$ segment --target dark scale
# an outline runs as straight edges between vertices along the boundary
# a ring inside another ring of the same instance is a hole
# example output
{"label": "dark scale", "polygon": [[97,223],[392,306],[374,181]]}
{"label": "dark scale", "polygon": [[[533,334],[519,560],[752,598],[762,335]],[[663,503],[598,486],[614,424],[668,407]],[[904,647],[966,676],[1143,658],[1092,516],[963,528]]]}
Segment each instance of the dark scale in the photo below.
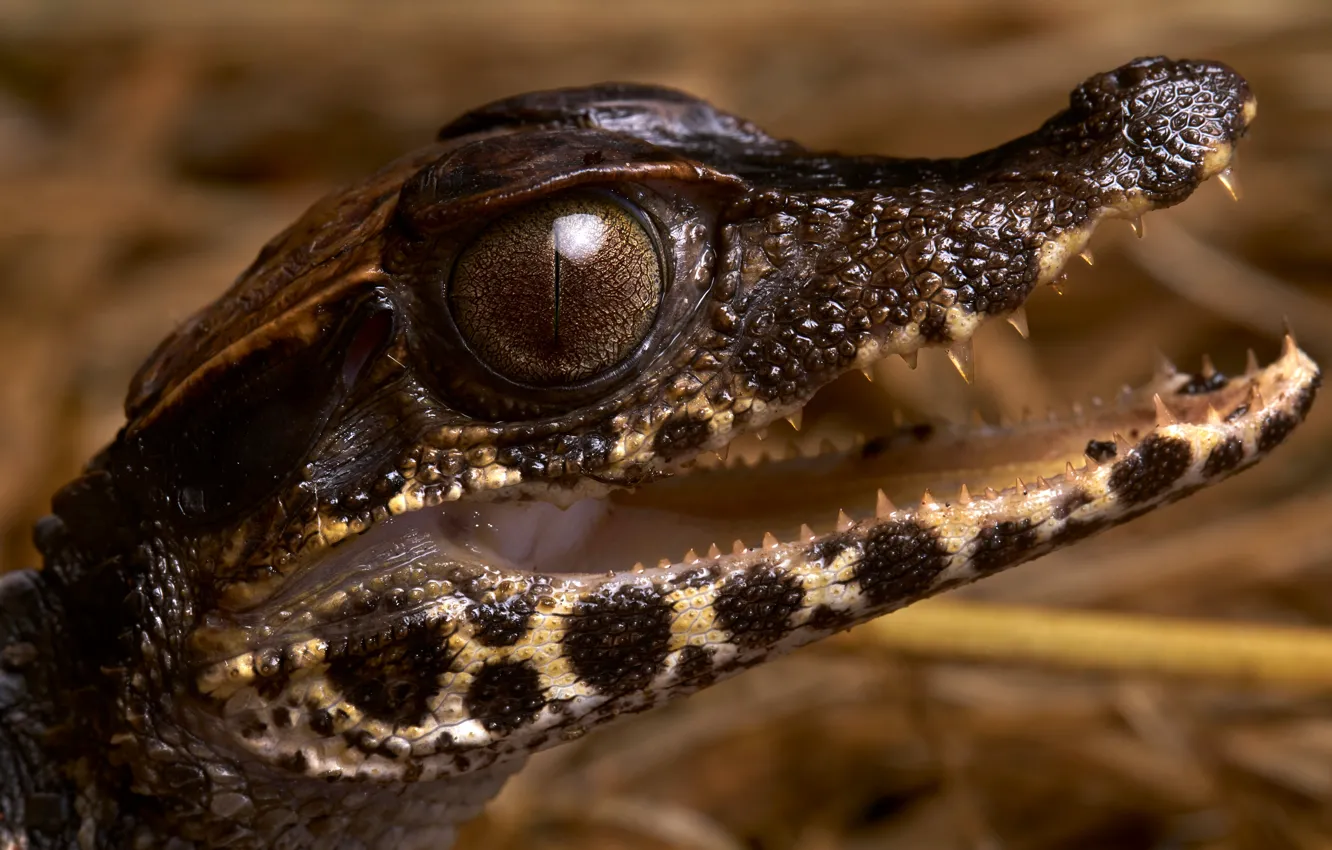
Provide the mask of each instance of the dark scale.
{"label": "dark scale", "polygon": [[976,537],[972,562],[981,574],[995,571],[1015,562],[1036,546],[1037,532],[1030,519],[1024,517],[1018,520],[987,523]]}
{"label": "dark scale", "polygon": [[662,670],[669,647],[672,610],[657,588],[650,585],[629,584],[610,590],[602,590],[578,601],[569,617],[563,650],[580,677],[599,690],[608,693],[624,693],[642,689]]}
{"label": "dark scale", "polygon": [[1237,437],[1230,437],[1211,448],[1203,467],[1203,476],[1210,478],[1231,471],[1243,460],[1245,452],[1243,442]]}
{"label": "dark scale", "polygon": [[1152,433],[1113,467],[1108,484],[1112,492],[1129,504],[1147,501],[1165,492],[1187,471],[1192,462],[1192,447],[1186,440]]}
{"label": "dark scale", "polygon": [[855,569],[855,577],[862,591],[873,605],[892,604],[920,598],[947,564],[948,555],[941,547],[934,531],[909,520],[883,522],[868,533],[862,557]]}
{"label": "dark scale", "polygon": [[798,578],[761,562],[725,580],[714,602],[718,626],[730,632],[732,641],[743,648],[771,645],[779,640],[791,630],[791,616],[800,606],[804,597]]}

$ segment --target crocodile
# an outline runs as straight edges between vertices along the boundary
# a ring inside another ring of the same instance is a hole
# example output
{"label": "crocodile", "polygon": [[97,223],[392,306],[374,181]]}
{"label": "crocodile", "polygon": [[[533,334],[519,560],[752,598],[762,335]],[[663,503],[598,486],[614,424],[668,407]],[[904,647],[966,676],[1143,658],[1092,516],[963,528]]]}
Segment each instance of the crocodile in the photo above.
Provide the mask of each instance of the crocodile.
{"label": "crocodile", "polygon": [[[1278,358],[1235,375],[1162,369],[1145,385],[1069,418],[999,426],[907,426],[880,419],[849,385],[885,358],[943,346],[966,377],[975,328],[994,317],[1025,327],[1024,300],[1059,279],[1099,222],[1175,205],[1228,166],[1257,109],[1247,82],[1221,63],[1141,58],[1077,86],[1065,109],[1026,136],[964,159],[905,159],[816,153],[673,89],[623,84],[530,93],[477,108],[445,126],[434,143],[325,198],[265,247],[229,290],[162,341],[131,382],[123,429],[55,498],[33,535],[45,565],[0,580],[0,846],[7,848],[403,848],[444,846],[533,752],[690,693],[793,648],[1075,542],[1235,474],[1280,445],[1311,409],[1320,371],[1288,336]],[[868,430],[850,443],[774,458],[753,453],[766,428],[798,426],[817,394]],[[906,470],[938,482],[902,508],[882,489]],[[1021,463],[1036,473],[995,490],[988,473]]]}

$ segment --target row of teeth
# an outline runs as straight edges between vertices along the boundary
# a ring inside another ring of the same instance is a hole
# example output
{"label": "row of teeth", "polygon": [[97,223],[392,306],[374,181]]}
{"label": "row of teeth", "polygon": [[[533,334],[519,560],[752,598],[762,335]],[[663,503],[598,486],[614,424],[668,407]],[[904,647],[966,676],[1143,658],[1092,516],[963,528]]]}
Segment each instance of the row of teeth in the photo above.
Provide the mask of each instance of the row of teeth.
{"label": "row of teeth", "polygon": [[[705,453],[696,460],[694,468],[704,471],[753,467],[771,462],[815,458],[831,454],[850,454],[869,443],[870,436],[863,433],[841,432],[827,435],[801,437],[793,434],[779,437],[755,452],[730,454],[730,444],[717,451]],[[1061,423],[1082,424],[1088,416],[1106,410],[1107,402],[1099,396],[1092,396],[1087,403],[1073,402],[1067,410],[1048,409],[1043,422],[1053,425]],[[995,422],[987,421],[979,410],[973,410],[969,423],[944,423],[945,428],[951,425],[977,430],[990,428],[1007,429],[1041,422],[1031,410],[1025,409],[1017,420],[1001,415]],[[1151,384],[1165,384],[1185,374],[1171,361],[1161,354]],[[1134,388],[1125,384],[1113,403],[1119,411],[1126,410],[1136,394]],[[893,432],[901,432],[914,424],[901,410],[894,410],[891,423]],[[1198,374],[1208,381],[1218,373],[1210,355],[1203,354]],[[1247,353],[1244,377],[1251,378],[1261,370],[1256,353],[1250,348]],[[793,432],[802,432],[803,420],[801,411],[784,418]],[[753,433],[755,439],[766,442],[772,435],[770,428],[763,428]]]}
{"label": "row of teeth", "polygon": [[[1050,482],[1042,476],[1037,476],[1032,483],[1018,477],[1012,486],[1000,492],[989,486],[983,491],[981,499],[990,501],[1012,494],[1026,494],[1051,488]],[[927,488],[919,501],[918,510],[927,511],[950,507],[954,503],[966,506],[975,500],[964,483],[952,502],[939,502]],[[723,551],[714,542],[702,557],[695,549],[689,549],[679,562],[664,557],[656,565],[662,569],[676,563],[690,564],[723,557]],[[1084,455],[1085,465],[1076,468],[1071,461],[1066,462],[1064,476],[1071,481],[1099,471],[1102,464],[1094,458]],[[1158,393],[1153,395],[1156,428],[1162,428],[1177,424],[1178,420]],[[875,520],[887,519],[899,509],[880,488],[876,493]],[[1257,384],[1251,384],[1246,402],[1251,410],[1260,409],[1265,403]],[[1112,436],[1117,448],[1115,457],[1123,457],[1134,444],[1116,431]],[[844,509],[839,509],[835,525],[836,531],[842,532],[851,528],[854,522]],[[772,532],[765,532],[759,549],[772,550],[784,545]],[[1223,423],[1222,414],[1209,403],[1206,415],[1206,424],[1217,426]],[[810,542],[817,536],[809,524],[802,524],[795,542]],[[746,546],[743,540],[736,539],[729,550],[732,555],[741,555],[757,550]],[[1249,376],[1257,371],[1256,360],[1250,351]],[[634,572],[644,571],[646,566],[641,562],[634,564]],[[1286,347],[1294,347],[1293,339],[1287,335]]]}
{"label": "row of teeth", "polygon": [[[783,445],[750,457],[740,456],[728,463],[729,445],[701,457],[697,465],[703,469],[757,466],[769,461],[811,458],[834,453],[846,453],[865,445],[868,439],[863,433],[820,438],[816,446],[787,438]],[[969,337],[946,348],[950,361],[967,384],[974,380],[975,360],[973,340]],[[1018,478],[1013,486],[1001,492],[986,487],[982,495],[987,502],[1011,493],[1025,494],[1050,487],[1049,481],[1038,475],[1031,485]],[[656,564],[660,568],[722,558],[724,552],[713,542],[703,557],[690,548],[678,563],[664,557]],[[1174,363],[1161,354],[1151,383],[1161,385],[1182,375]],[[1004,318],[1024,340],[1030,338],[1030,329],[1025,306],[1020,306]],[[1234,202],[1241,199],[1240,185],[1231,165],[1215,175]],[[1179,422],[1158,393],[1153,395],[1157,428],[1166,427]],[[1096,472],[1101,464],[1094,458],[1084,455],[1085,464],[1080,468],[1067,461],[1064,476],[1071,480]],[[876,493],[875,520],[885,519],[898,510],[881,488]],[[927,488],[919,503],[919,510],[928,511],[950,506],[948,502],[940,504]],[[1247,350],[1244,378],[1256,376],[1261,369],[1255,351]],[[1209,354],[1203,354],[1199,373],[1206,380],[1218,374]],[[1121,433],[1113,432],[1117,458],[1124,455],[1133,445]],[[1255,383],[1250,385],[1247,403],[1252,410],[1263,406],[1263,398]],[[839,532],[848,530],[854,523],[845,510],[839,509],[834,528]],[[802,431],[803,411],[798,410],[784,417],[794,432]],[[765,531],[760,548],[767,551],[783,545],[773,533]],[[1120,409],[1126,408],[1136,391],[1126,384],[1121,390],[1117,402]],[[1146,232],[1140,215],[1127,220],[1136,237],[1142,238]],[[974,501],[966,485],[962,484],[954,502],[967,506]],[[1210,425],[1222,424],[1221,413],[1209,403],[1205,420]],[[817,536],[808,524],[802,524],[796,542],[808,542]],[[899,355],[911,370],[917,368],[919,349]],[[1080,422],[1087,413],[1082,403],[1071,404],[1072,422]],[[742,555],[753,550],[737,538],[729,549],[732,555]],[[900,411],[894,411],[893,429],[900,430],[909,423]],[[1051,408],[1046,417],[1049,423],[1067,422],[1067,417]],[[1048,285],[1060,294],[1067,273],[1061,273]],[[1096,258],[1086,246],[1077,255],[1092,267]],[[973,412],[971,427],[990,427],[977,410]],[[1283,355],[1295,346],[1289,332],[1284,339]],[[1102,398],[1092,397],[1089,405],[1095,410],[1105,407]],[[758,440],[765,440],[770,432],[764,427],[753,434]],[[1018,425],[1036,421],[1025,409]],[[870,368],[862,368],[862,375],[873,384],[875,378]],[[1016,424],[1000,419],[997,425],[1002,429]],[[634,564],[634,571],[643,571],[647,567],[641,562]]]}

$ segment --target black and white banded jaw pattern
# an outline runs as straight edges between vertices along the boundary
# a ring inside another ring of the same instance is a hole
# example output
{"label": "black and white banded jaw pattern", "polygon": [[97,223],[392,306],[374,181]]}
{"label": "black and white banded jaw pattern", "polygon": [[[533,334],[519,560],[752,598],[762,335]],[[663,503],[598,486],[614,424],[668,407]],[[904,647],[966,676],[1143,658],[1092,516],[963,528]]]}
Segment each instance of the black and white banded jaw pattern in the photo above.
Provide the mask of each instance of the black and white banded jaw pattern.
{"label": "black and white banded jaw pattern", "polygon": [[[843,512],[828,531],[781,542],[769,534],[761,545],[724,553],[717,549],[654,569],[638,566],[601,577],[524,574],[454,561],[438,572],[419,566],[387,579],[375,592],[407,600],[413,593],[395,582],[429,587],[381,652],[368,636],[307,639],[226,659],[199,671],[201,695],[226,706],[222,716],[256,757],[314,776],[417,780],[462,773],[566,740],[615,715],[646,708],[702,687],[771,656],[940,592],[985,577],[1137,516],[1247,468],[1285,440],[1310,409],[1320,378],[1316,365],[1287,337],[1279,360],[1236,377],[1166,372],[1086,425],[1087,433],[1118,426],[1131,432],[1087,442],[1088,456],[1060,473],[1003,489],[935,498],[901,509],[868,491],[864,501],[877,503],[858,520]],[[290,621],[308,622],[315,612],[295,612]]]}

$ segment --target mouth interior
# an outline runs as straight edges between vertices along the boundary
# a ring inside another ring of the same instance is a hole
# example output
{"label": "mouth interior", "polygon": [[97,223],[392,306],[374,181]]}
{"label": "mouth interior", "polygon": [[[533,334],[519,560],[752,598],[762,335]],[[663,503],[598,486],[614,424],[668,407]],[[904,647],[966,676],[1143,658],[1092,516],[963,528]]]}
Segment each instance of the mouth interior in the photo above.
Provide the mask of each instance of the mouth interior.
{"label": "mouth interior", "polygon": [[874,516],[879,491],[897,504],[913,504],[929,491],[941,502],[955,500],[962,485],[975,493],[1058,476],[1071,465],[1113,460],[1153,430],[1158,414],[1153,395],[1170,398],[1171,413],[1182,422],[1206,422],[1209,405],[1224,413],[1245,403],[1243,383],[1210,373],[1195,375],[1160,373],[1149,384],[1106,401],[1096,400],[1061,417],[1001,425],[895,424],[862,432],[868,410],[883,407],[882,392],[855,372],[823,388],[806,407],[819,422],[801,433],[781,422],[765,440],[748,433],[732,442],[724,461],[710,454],[676,470],[676,475],[632,491],[618,491],[603,499],[584,499],[566,507],[533,501],[451,503],[389,519],[329,552],[319,573],[330,577],[365,571],[384,573],[396,564],[450,561],[484,565],[501,570],[595,578],[632,569],[682,563],[707,552],[759,546],[767,533],[784,542],[833,531],[841,511],[854,521]]}

